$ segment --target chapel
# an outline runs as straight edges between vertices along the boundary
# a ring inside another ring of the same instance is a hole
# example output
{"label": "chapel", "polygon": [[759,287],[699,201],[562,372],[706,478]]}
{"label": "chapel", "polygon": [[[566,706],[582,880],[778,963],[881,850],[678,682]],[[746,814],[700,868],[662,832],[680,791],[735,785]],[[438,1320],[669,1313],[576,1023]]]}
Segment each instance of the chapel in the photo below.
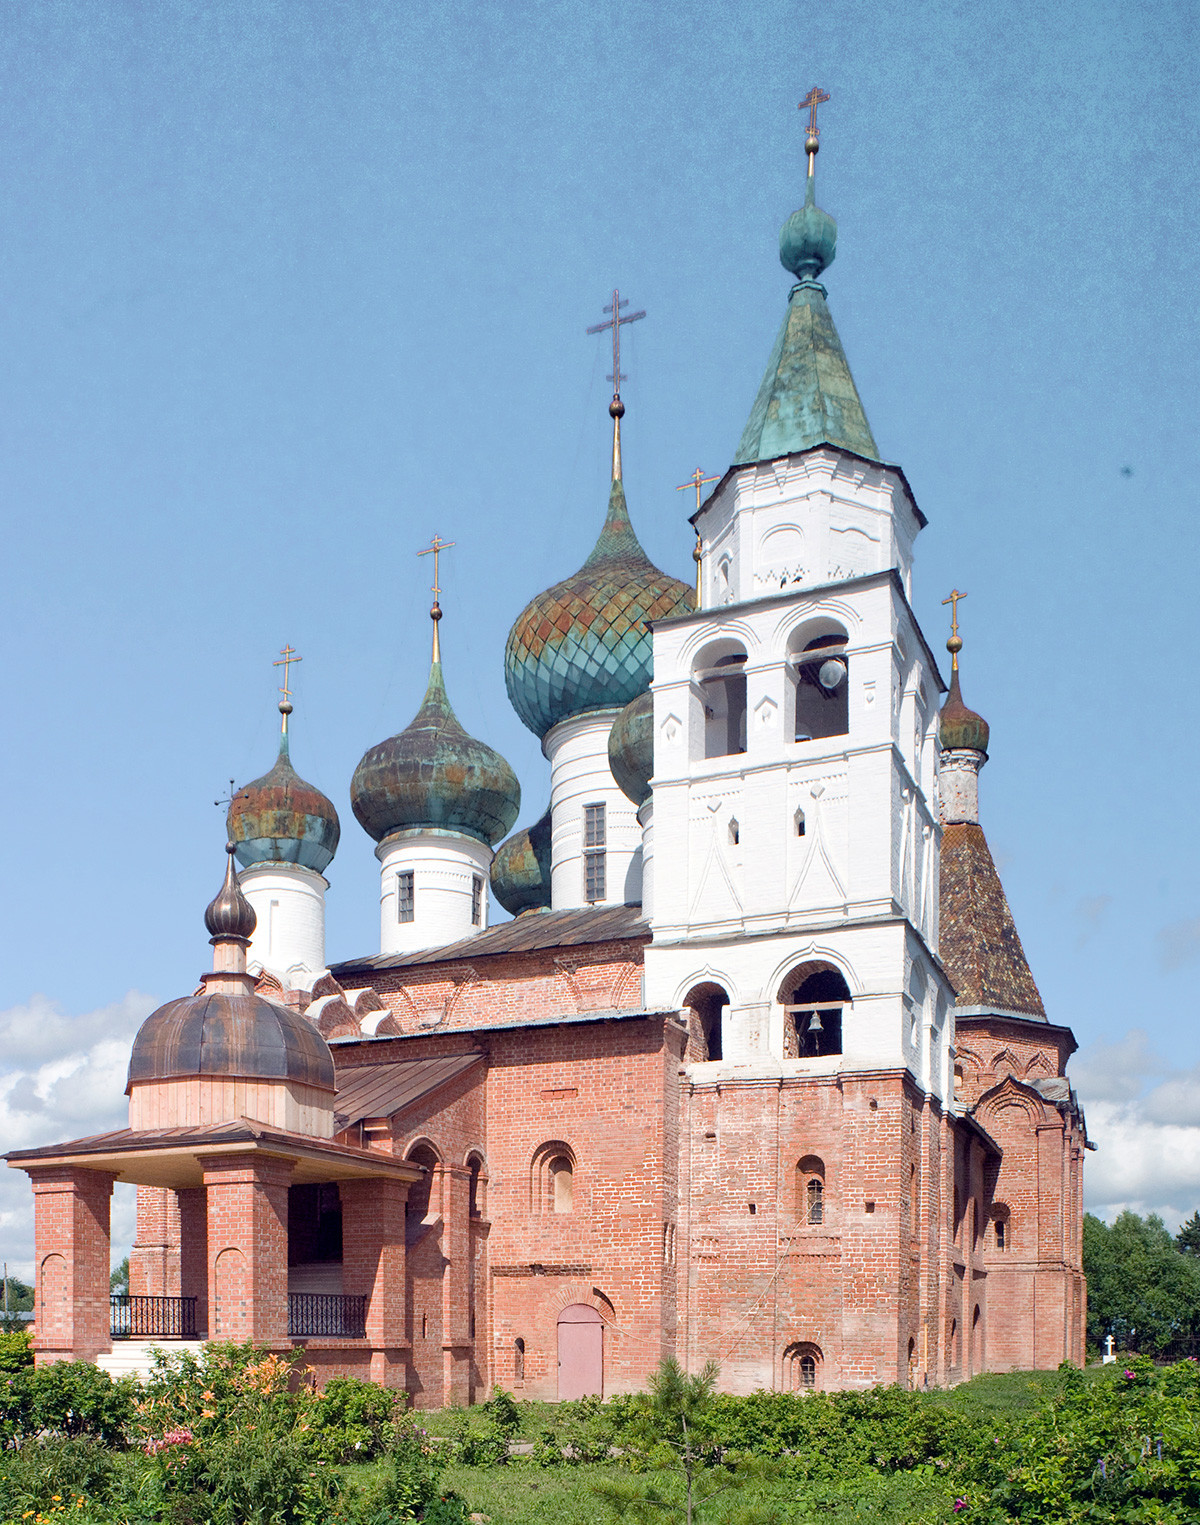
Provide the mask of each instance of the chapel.
{"label": "chapel", "polygon": [[[366,749],[349,785],[354,820],[378,844],[380,925],[351,955],[327,962],[324,899],[342,827],[332,801],[294,771],[286,667],[279,754],[270,771],[232,794],[224,881],[204,916],[214,964],[197,989],[149,1016],[131,1050],[127,1128],[6,1156],[30,1177],[36,1204],[37,1361],[80,1358],[110,1365],[150,1345],[220,1338],[302,1349],[315,1379],[350,1373],[406,1390],[417,1408],[476,1402],[498,1384],[523,1398],[550,1400],[639,1389],[665,1355],[696,1371],[712,1358],[731,1392],[952,1384],[976,1373],[1083,1363],[1086,1292],[1081,1259],[1084,1118],[1065,1071],[1076,1042],[1044,1009],[981,825],[978,789],[990,728],[962,697],[957,593],[952,594],[949,687],[911,608],[915,540],[926,521],[901,468],[880,458],[820,280],[835,257],[836,223],[816,202],[816,106],[808,123],[805,201],[783,224],[779,257],[791,283],[781,324],[734,458],[719,479],[695,474],[694,587],[653,567],[634,532],[622,469],[619,343],[625,303],[613,292],[612,485],[584,564],[517,613],[504,651],[507,695],[549,762],[549,804],[535,824],[514,833],[522,791],[509,763],[457,720],[440,648],[436,571],[428,689],[409,725]],[[138,1184],[138,1221],[128,1296],[109,1296],[109,1203],[115,1181]]]}

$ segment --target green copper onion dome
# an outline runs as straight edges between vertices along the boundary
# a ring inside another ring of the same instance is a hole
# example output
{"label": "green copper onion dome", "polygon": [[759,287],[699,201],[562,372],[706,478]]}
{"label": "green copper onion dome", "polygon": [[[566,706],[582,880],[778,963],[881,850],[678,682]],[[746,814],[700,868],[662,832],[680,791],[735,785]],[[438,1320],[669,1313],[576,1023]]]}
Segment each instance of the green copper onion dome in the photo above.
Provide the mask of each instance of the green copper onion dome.
{"label": "green copper onion dome", "polygon": [[510,700],[524,724],[541,738],[561,720],[592,710],[623,707],[648,687],[651,677],[652,643],[646,622],[693,610],[694,598],[690,587],[654,567],[641,547],[630,522],[621,478],[613,477],[606,520],[590,556],[576,574],[535,597],[512,626],[505,650],[505,680]]}
{"label": "green copper onion dome", "polygon": [[616,719],[610,732],[608,747],[610,767],[614,778],[624,794],[639,808],[649,797],[654,765],[653,694],[647,690],[628,704]]}
{"label": "green copper onion dome", "polygon": [[287,718],[293,706],[285,702],[279,706],[285,717],[278,757],[271,771],[234,793],[227,815],[227,831],[236,848],[237,861],[244,867],[266,862],[293,863],[322,873],[334,856],[340,837],[340,824],[334,804],[318,790],[298,776],[290,763]]}
{"label": "green copper onion dome", "polygon": [[501,755],[466,732],[451,709],[444,683],[435,630],[435,647],[426,696],[409,727],[369,750],[357,765],[350,788],[354,814],[367,833],[377,841],[400,830],[442,829],[472,836],[490,847],[510,830],[520,810],[520,786],[512,769]]}
{"label": "green copper onion dome", "polygon": [[953,666],[950,689],[941,713],[939,724],[939,741],[944,750],[976,750],[986,755],[990,738],[990,729],[986,720],[965,705],[961,694],[957,655],[963,644],[959,635],[953,634],[946,644],[953,657]]}
{"label": "green copper onion dome", "polygon": [[494,896],[508,912],[515,916],[525,911],[551,907],[551,816],[548,808],[537,822],[510,837],[497,849],[490,871],[490,879]]}

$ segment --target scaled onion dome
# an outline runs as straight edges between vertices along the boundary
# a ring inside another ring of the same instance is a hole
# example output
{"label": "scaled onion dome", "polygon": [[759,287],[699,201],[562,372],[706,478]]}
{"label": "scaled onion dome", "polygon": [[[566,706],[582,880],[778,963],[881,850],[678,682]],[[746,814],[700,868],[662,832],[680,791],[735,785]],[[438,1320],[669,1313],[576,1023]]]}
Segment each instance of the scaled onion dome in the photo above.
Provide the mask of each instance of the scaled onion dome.
{"label": "scaled onion dome", "polygon": [[491,847],[512,828],[520,809],[520,786],[512,768],[499,753],[467,733],[453,712],[445,690],[436,633],[440,609],[435,605],[435,642],[428,687],[419,711],[406,729],[370,749],[359,762],[350,787],[354,816],[376,842],[397,831],[438,829],[463,833]]}
{"label": "scaled onion dome", "polygon": [[[653,567],[639,543],[630,522],[621,478],[618,434],[614,444],[614,473],[606,520],[593,550],[578,573],[535,597],[512,626],[505,650],[505,676],[509,698],[521,720],[541,739],[558,722],[590,710],[623,707],[649,686],[652,669],[652,641],[646,622],[693,610],[695,599],[689,586]],[[615,397],[610,408],[618,431],[623,405]]]}
{"label": "scaled onion dome", "polygon": [[609,734],[608,750],[610,767],[614,778],[624,794],[639,808],[650,796],[654,762],[653,729],[653,694],[648,690],[629,703],[618,716]]}
{"label": "scaled onion dome", "polygon": [[[206,987],[200,994],[168,1002],[148,1017],[135,1036],[129,1066],[127,1090],[142,1082],[199,1077],[215,1077],[288,1081],[332,1092],[336,1088],[331,1051],[316,1027],[301,1014],[253,993],[251,979],[244,976],[240,993],[221,987],[230,981],[206,975]],[[225,882],[204,916],[214,946],[232,943],[243,947],[255,929],[255,913],[239,888],[232,858],[235,846],[231,841]]]}
{"label": "scaled onion dome", "polygon": [[238,862],[244,867],[265,862],[293,863],[322,873],[334,856],[340,837],[340,825],[334,804],[317,789],[300,778],[291,765],[287,724],[293,706],[285,700],[279,707],[284,719],[278,758],[269,773],[236,791],[227,814],[227,833],[236,846]]}
{"label": "scaled onion dome", "polygon": [[939,724],[939,740],[943,750],[976,750],[986,755],[990,737],[990,729],[987,721],[966,706],[961,695],[958,664],[958,654],[964,642],[956,633],[947,640],[947,649],[952,653],[953,665],[950,689],[941,713]]}
{"label": "scaled onion dome", "polygon": [[493,895],[513,917],[529,910],[550,908],[551,902],[551,815],[549,807],[538,821],[507,839],[496,851],[490,870]]}

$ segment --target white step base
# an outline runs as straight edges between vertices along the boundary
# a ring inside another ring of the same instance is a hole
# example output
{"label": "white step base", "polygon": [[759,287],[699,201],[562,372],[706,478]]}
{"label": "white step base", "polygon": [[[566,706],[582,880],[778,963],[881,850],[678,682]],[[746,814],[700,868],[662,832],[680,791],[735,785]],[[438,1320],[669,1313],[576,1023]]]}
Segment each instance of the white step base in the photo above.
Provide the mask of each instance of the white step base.
{"label": "white step base", "polygon": [[154,1353],[160,1350],[169,1356],[185,1353],[198,1356],[205,1342],[197,1340],[128,1339],[114,1342],[113,1352],[97,1356],[95,1364],[115,1379],[133,1374],[143,1383],[153,1370]]}

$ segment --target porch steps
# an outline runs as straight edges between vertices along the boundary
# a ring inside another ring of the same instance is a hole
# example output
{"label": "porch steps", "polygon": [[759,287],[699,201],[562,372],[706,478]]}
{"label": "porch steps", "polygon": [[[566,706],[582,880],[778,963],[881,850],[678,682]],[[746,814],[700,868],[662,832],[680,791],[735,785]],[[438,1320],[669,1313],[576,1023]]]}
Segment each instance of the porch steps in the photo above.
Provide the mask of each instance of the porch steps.
{"label": "porch steps", "polygon": [[202,1351],[204,1341],[196,1340],[129,1339],[114,1342],[113,1352],[97,1356],[95,1364],[115,1379],[133,1374],[143,1383],[152,1371],[154,1353],[160,1349],[169,1356],[186,1352],[196,1356]]}

